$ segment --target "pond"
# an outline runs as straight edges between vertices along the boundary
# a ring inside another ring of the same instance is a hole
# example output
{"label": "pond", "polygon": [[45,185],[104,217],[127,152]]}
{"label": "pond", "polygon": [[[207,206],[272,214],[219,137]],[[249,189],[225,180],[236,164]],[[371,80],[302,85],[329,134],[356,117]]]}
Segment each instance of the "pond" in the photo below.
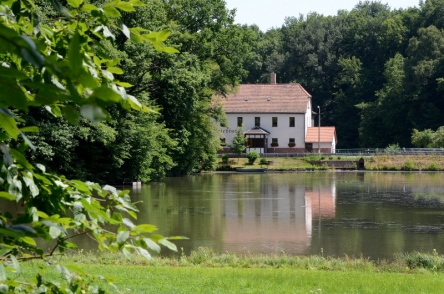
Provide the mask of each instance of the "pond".
{"label": "pond", "polygon": [[[210,247],[216,252],[285,253],[299,255],[323,254],[327,256],[362,256],[374,259],[382,258],[391,259],[395,253],[418,251],[430,252],[435,248],[440,254],[444,252],[444,173],[363,172],[296,172],[255,174],[219,173],[166,179],[161,182],[145,185],[131,192],[134,201],[143,201],[139,206],[140,212],[138,222],[157,224],[160,233],[166,236],[185,235],[189,240],[175,241],[179,248],[187,254],[201,246]],[[170,254],[167,249],[163,249],[163,254]]]}

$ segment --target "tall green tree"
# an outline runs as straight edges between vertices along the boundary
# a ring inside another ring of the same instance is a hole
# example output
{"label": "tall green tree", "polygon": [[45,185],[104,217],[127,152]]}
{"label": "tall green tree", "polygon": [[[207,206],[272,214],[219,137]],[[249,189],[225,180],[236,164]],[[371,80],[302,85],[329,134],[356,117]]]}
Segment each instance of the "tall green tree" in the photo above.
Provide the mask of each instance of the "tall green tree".
{"label": "tall green tree", "polygon": [[[94,137],[90,132],[96,131],[99,135],[101,144],[115,140],[116,133],[105,124],[98,123],[110,118],[112,105],[118,104],[128,111],[135,110],[149,113],[155,111],[126,92],[127,84],[117,79],[114,75],[123,72],[117,65],[118,61],[111,58],[103,44],[106,40],[113,40],[116,32],[121,31],[126,37],[150,43],[158,49],[167,52],[175,51],[161,43],[165,33],[152,32],[149,36],[139,29],[129,28],[119,20],[120,11],[133,11],[144,4],[137,0],[108,2],[98,6],[78,1],[68,1],[69,8],[57,2],[52,3],[59,16],[54,22],[40,23],[36,7],[32,1],[17,1],[1,2],[0,9],[0,78],[0,200],[8,203],[0,206],[0,290],[4,293],[105,293],[101,288],[90,285],[91,280],[99,277],[87,276],[80,270],[66,267],[60,264],[52,264],[66,280],[60,283],[46,278],[40,274],[34,279],[24,282],[16,280],[5,272],[20,274],[20,263],[24,260],[43,258],[77,248],[70,240],[80,234],[87,234],[98,243],[98,249],[113,252],[120,250],[130,258],[132,251],[150,259],[149,249],[159,251],[161,243],[175,251],[175,245],[160,235],[151,235],[157,228],[153,225],[147,224],[135,226],[130,218],[136,218],[137,209],[126,191],[118,191],[114,187],[76,180],[71,180],[50,171],[42,164],[31,164],[27,158],[26,149],[38,150],[25,133],[39,131],[38,127],[28,125],[20,116],[23,112],[36,111],[31,107],[43,107],[55,116],[64,118],[79,128],[77,134]],[[95,123],[87,132],[83,132],[83,118]],[[59,119],[53,125],[60,124],[62,134],[68,130]],[[59,135],[45,130],[46,134],[53,136]],[[67,135],[62,141],[70,139]]]}

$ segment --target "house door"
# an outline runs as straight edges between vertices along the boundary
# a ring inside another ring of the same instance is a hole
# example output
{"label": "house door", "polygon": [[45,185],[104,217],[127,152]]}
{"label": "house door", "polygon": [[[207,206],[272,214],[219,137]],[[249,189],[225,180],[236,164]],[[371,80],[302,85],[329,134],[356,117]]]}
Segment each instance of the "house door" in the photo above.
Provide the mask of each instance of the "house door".
{"label": "house door", "polygon": [[305,143],[305,148],[306,152],[312,152],[313,148],[313,143]]}

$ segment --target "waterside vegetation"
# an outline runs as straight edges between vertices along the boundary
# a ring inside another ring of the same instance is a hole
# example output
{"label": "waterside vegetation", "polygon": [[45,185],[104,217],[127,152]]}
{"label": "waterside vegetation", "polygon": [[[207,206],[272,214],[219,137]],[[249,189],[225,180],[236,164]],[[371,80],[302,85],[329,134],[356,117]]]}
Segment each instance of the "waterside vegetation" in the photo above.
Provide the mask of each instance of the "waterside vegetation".
{"label": "waterside vegetation", "polygon": [[444,171],[444,155],[397,155],[383,154],[385,155],[365,156],[321,155],[311,155],[300,157],[264,157],[254,163],[250,163],[247,158],[230,159],[225,155],[224,160],[220,159],[217,170],[222,171],[228,171],[247,166],[261,168],[266,167],[270,171],[301,171],[324,170],[333,170],[336,168],[329,166],[329,162],[336,161],[354,162],[344,166],[344,170],[356,170],[357,166],[356,162],[363,157],[365,165],[365,170],[378,171]]}

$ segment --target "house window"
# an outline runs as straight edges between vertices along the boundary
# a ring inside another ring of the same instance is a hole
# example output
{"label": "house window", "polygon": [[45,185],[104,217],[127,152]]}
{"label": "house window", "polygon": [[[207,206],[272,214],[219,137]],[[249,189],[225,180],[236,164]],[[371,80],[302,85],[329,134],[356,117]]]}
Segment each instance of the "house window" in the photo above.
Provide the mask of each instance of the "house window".
{"label": "house window", "polygon": [[255,117],[255,126],[260,127],[260,117]]}
{"label": "house window", "polygon": [[289,117],[289,127],[295,127],[295,117]]}
{"label": "house window", "polygon": [[278,147],[279,146],[278,142],[278,138],[272,138],[271,145],[273,147]]}
{"label": "house window", "polygon": [[295,138],[289,138],[289,143],[295,143]]}
{"label": "house window", "polygon": [[237,117],[237,127],[242,127],[243,123],[243,117]]}
{"label": "house window", "polygon": [[272,127],[277,127],[278,125],[278,118],[276,117],[272,117]]}

